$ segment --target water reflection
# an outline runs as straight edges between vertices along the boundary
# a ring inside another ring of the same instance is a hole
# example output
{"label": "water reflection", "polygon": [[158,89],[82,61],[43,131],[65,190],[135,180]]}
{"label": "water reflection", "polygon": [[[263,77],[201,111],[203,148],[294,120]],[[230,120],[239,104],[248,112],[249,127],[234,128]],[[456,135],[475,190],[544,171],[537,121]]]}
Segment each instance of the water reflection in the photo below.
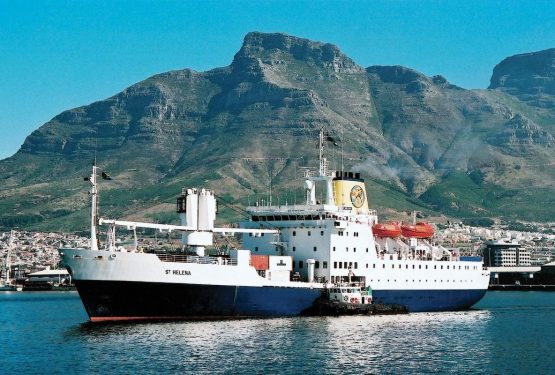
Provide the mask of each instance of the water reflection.
{"label": "water reflection", "polygon": [[[80,325],[69,331],[68,335],[79,341],[90,357],[96,358],[98,362],[127,361],[129,356],[139,354],[148,356],[148,362],[136,370],[191,371],[213,373],[240,373],[247,372],[266,373],[288,373],[313,372],[317,368],[319,373],[382,373],[386,372],[405,373],[435,372],[440,369],[445,372],[460,372],[466,368],[483,368],[483,353],[490,350],[485,330],[491,315],[488,311],[469,311],[452,313],[427,313],[391,316],[257,319],[221,321],[133,324]],[[129,366],[136,366],[137,361],[129,361]]]}
{"label": "water reflection", "polygon": [[4,296],[0,304],[0,373],[107,373],[111,374],[154,373],[237,374],[247,373],[296,374],[350,374],[387,373],[404,374],[439,373],[536,374],[551,373],[555,364],[552,347],[555,340],[555,293],[502,292],[487,294],[477,310],[447,313],[424,313],[388,316],[232,320],[189,322],[96,324],[84,323],[87,319],[82,305],[77,295],[51,294],[29,294],[18,296]]}

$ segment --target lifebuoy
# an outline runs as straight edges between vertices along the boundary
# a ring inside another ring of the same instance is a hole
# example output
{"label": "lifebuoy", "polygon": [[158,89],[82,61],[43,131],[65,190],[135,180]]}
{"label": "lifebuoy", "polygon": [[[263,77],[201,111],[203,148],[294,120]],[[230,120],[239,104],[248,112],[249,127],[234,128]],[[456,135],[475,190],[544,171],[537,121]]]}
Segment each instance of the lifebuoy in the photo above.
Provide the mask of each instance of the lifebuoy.
{"label": "lifebuoy", "polygon": [[348,296],[344,296],[344,301],[347,302],[348,300]]}
{"label": "lifebuoy", "polygon": [[350,302],[353,304],[357,304],[359,303],[358,299],[353,297]]}

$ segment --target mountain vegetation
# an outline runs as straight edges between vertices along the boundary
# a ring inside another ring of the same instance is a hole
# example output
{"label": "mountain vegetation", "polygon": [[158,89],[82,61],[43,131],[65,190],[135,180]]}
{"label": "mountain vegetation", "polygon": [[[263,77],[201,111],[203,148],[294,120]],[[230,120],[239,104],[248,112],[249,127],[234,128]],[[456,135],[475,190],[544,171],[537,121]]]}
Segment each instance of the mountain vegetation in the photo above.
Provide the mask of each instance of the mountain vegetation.
{"label": "mountain vegetation", "polygon": [[429,216],[442,214],[460,218],[490,218],[506,220],[553,221],[555,194],[555,49],[508,57],[495,67],[488,90],[467,90],[452,84],[442,75],[430,77],[403,66],[359,66],[335,46],[284,34],[247,33],[242,46],[229,66],[202,72],[185,69],[156,75],[136,84],[107,99],[61,113],[28,136],[16,155],[0,161],[0,227],[21,227],[38,230],[76,231],[88,227],[88,183],[82,179],[89,175],[93,160],[113,177],[101,185],[100,207],[103,216],[176,223],[174,203],[182,187],[211,187],[221,198],[221,220],[237,219],[237,208],[258,202],[286,204],[303,201],[302,174],[317,165],[319,128],[323,128],[332,140],[325,145],[331,168],[359,171],[366,179],[371,206],[393,217],[398,212],[418,210]]}

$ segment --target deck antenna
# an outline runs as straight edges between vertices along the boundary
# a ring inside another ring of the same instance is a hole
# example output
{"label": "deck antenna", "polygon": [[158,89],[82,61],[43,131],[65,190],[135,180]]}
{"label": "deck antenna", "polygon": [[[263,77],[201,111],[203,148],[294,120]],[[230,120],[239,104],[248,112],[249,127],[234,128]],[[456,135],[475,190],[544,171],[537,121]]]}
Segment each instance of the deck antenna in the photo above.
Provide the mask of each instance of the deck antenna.
{"label": "deck antenna", "polygon": [[343,130],[344,130],[342,125],[340,129],[341,135],[341,140],[340,138],[341,148],[341,171],[343,174],[344,168],[344,156],[343,141],[344,137]]}

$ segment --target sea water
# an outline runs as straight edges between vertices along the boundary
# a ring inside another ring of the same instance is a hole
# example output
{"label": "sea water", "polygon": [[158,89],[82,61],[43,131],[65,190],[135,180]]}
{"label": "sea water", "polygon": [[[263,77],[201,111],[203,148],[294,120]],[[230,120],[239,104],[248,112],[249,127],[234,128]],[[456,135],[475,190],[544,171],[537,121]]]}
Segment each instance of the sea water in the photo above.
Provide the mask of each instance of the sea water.
{"label": "sea water", "polygon": [[429,373],[484,374],[555,374],[555,292],[520,292],[502,291],[488,293],[472,310],[459,312],[419,313],[404,315],[337,317],[312,317],[156,323],[89,324],[77,292],[0,292],[0,374],[120,374],[154,373],[167,374],[185,373],[204,374],[425,374]]}

